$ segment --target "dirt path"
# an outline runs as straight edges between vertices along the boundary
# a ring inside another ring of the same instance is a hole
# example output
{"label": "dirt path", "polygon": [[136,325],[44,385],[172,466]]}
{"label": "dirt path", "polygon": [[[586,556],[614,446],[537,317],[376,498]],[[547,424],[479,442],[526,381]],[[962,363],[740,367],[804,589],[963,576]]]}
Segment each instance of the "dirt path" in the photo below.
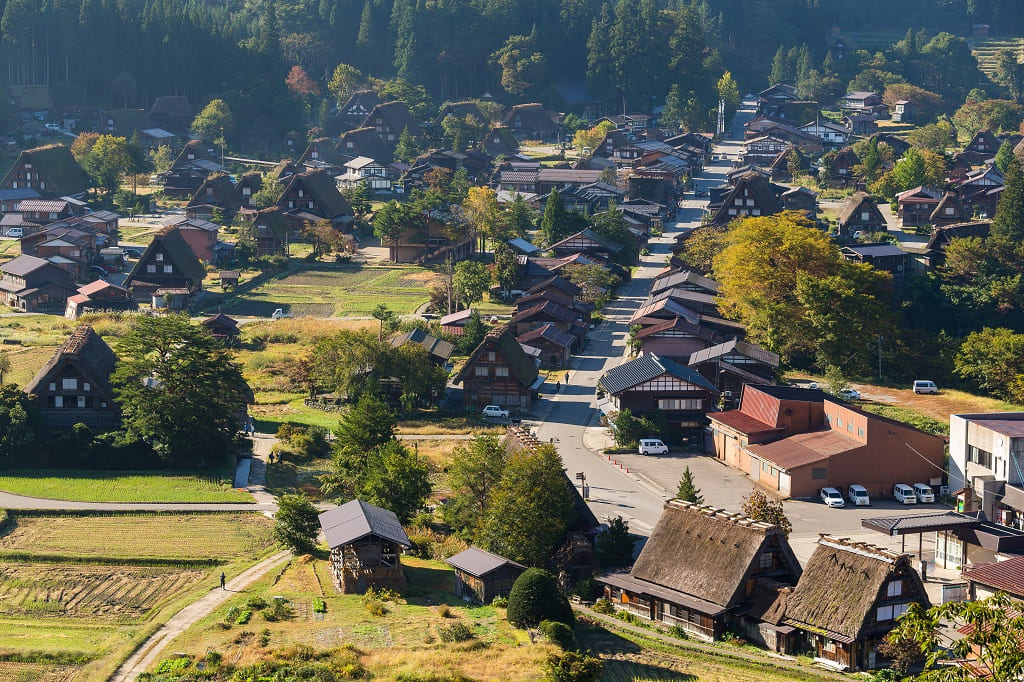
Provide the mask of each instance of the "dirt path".
{"label": "dirt path", "polygon": [[198,600],[190,604],[177,613],[163,626],[142,644],[128,660],[110,677],[111,682],[131,682],[150,667],[168,644],[175,638],[237,593],[243,592],[245,588],[290,558],[289,552],[280,552],[254,565],[226,584],[226,589],[215,588]]}

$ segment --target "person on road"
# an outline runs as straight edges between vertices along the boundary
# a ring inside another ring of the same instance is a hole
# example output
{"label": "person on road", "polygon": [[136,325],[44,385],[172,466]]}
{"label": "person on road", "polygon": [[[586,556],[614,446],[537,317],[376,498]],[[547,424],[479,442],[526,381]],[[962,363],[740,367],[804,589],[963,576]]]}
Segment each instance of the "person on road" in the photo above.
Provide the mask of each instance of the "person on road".
{"label": "person on road", "polygon": [[569,372],[566,372],[565,377],[565,382],[568,386],[570,379]]}
{"label": "person on road", "polygon": [[226,576],[224,572],[222,572],[220,576],[220,586],[222,590],[226,590]]}

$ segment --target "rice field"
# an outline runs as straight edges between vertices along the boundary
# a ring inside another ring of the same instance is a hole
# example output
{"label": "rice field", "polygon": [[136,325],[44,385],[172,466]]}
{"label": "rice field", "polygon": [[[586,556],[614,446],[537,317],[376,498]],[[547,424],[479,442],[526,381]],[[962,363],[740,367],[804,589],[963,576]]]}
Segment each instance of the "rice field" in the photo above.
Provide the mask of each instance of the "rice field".
{"label": "rice field", "polygon": [[10,682],[69,682],[77,675],[79,668],[75,666],[27,663],[0,662],[0,679],[6,680]]}
{"label": "rice field", "polygon": [[272,544],[270,520],[259,514],[241,513],[173,514],[16,516],[12,529],[0,538],[0,557],[11,552],[27,552],[37,555],[115,559],[149,559],[158,558],[190,560],[208,558],[228,561],[236,559],[254,560],[263,555]]}
{"label": "rice field", "polygon": [[141,472],[103,471],[75,471],[70,474],[44,470],[15,470],[0,475],[0,491],[38,498],[93,502],[250,503],[254,501],[248,492],[232,488],[233,471],[218,471],[205,475]]}

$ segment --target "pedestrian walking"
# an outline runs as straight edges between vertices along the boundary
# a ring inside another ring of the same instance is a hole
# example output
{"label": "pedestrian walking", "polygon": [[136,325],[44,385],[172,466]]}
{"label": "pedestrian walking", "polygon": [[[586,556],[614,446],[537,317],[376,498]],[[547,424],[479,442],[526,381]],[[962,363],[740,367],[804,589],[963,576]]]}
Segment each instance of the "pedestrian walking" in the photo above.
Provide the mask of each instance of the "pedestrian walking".
{"label": "pedestrian walking", "polygon": [[222,572],[220,576],[220,585],[222,590],[226,590],[226,576],[224,572]]}
{"label": "pedestrian walking", "polygon": [[560,389],[560,382],[556,380],[556,391],[557,393]]}
{"label": "pedestrian walking", "polygon": [[570,379],[569,372],[566,372],[565,377],[565,382],[568,386]]}

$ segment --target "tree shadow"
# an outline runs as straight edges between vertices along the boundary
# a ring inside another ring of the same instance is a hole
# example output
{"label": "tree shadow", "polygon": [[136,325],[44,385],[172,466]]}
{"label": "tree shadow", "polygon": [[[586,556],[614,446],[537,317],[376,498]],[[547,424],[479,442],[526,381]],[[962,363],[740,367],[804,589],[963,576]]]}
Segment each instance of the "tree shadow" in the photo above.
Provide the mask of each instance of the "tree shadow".
{"label": "tree shadow", "polygon": [[625,658],[604,658],[605,673],[603,679],[624,680],[649,680],[653,682],[664,680],[689,682],[698,680],[698,676],[680,672],[666,665],[659,665],[657,661],[641,660],[647,652],[642,646],[624,637],[612,630],[593,624],[581,622],[575,630],[576,639],[582,650],[587,650],[596,655],[612,655]]}
{"label": "tree shadow", "polygon": [[403,592],[409,605],[427,606],[445,604],[449,606],[467,606],[466,601],[454,594],[455,576],[454,571],[426,566],[414,566],[407,564],[402,564],[406,575],[407,585]]}

